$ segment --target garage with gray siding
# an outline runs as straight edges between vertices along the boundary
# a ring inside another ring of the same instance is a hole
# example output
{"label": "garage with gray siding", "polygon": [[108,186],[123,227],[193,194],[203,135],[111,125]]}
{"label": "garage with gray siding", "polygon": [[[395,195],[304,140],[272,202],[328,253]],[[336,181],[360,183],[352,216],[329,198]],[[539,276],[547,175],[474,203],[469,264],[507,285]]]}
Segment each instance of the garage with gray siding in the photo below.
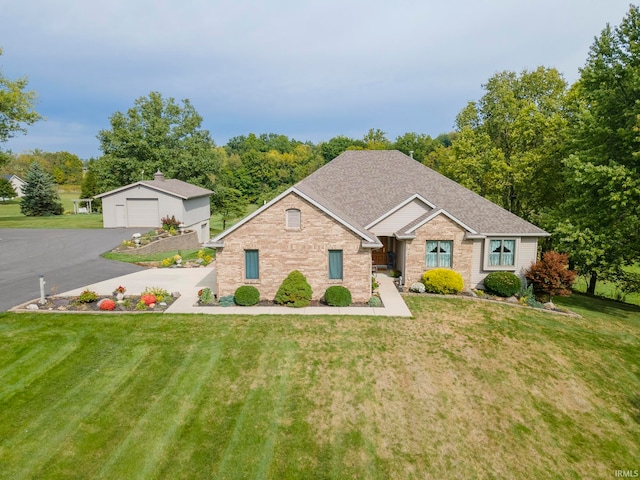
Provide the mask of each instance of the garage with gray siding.
{"label": "garage with gray siding", "polygon": [[102,199],[103,217],[103,228],[116,228],[120,227],[135,228],[156,228],[162,226],[161,218],[174,216],[178,221],[184,224],[186,228],[197,232],[199,241],[203,243],[209,241],[210,202],[209,198],[213,191],[175,179],[165,179],[161,172],[157,172],[154,176],[154,180],[144,180],[94,196]]}

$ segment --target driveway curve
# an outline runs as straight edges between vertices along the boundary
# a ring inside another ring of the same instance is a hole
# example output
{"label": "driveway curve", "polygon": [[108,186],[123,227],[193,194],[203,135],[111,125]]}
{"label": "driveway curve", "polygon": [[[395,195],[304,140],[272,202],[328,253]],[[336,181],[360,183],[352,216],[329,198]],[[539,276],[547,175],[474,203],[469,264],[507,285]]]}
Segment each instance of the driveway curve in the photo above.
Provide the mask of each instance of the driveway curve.
{"label": "driveway curve", "polygon": [[45,291],[47,295],[55,294],[144,269],[132,264],[108,260],[100,257],[102,253],[111,250],[140,229],[119,229],[0,229],[0,311],[4,311],[40,296],[39,277],[43,275],[46,282]]}

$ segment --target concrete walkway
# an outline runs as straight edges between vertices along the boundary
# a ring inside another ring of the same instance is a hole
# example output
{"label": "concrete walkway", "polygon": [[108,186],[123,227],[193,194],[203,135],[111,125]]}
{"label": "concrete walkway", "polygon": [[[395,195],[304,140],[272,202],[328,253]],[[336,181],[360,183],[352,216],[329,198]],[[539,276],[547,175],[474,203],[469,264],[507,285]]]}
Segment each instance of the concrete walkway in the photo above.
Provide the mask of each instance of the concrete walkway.
{"label": "concrete walkway", "polygon": [[138,295],[148,287],[157,287],[165,289],[169,292],[180,292],[181,296],[164,312],[169,313],[189,313],[227,315],[231,314],[256,315],[352,315],[371,316],[412,317],[411,313],[395,286],[392,278],[383,273],[377,273],[377,280],[380,285],[378,290],[384,306],[375,308],[371,307],[316,307],[294,308],[277,306],[231,307],[210,306],[212,307],[195,306],[198,300],[197,293],[199,289],[207,287],[214,289],[216,281],[214,268],[152,268],[114,278],[62,293],[57,296],[78,296],[84,289],[90,289],[102,296],[111,295],[115,288],[121,285],[126,288],[126,295]]}

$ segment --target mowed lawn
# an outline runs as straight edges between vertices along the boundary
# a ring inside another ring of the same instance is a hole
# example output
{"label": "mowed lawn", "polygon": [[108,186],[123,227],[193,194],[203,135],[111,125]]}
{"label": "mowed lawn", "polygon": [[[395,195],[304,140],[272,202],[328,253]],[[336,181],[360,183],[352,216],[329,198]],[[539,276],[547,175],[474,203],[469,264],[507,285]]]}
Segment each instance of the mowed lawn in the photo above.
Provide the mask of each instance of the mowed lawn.
{"label": "mowed lawn", "polygon": [[614,478],[615,470],[640,469],[640,308],[578,296],[556,302],[583,314],[583,319],[476,301],[407,296],[414,319],[265,316],[30,314],[0,313],[0,478],[11,478],[308,479],[541,478]]}

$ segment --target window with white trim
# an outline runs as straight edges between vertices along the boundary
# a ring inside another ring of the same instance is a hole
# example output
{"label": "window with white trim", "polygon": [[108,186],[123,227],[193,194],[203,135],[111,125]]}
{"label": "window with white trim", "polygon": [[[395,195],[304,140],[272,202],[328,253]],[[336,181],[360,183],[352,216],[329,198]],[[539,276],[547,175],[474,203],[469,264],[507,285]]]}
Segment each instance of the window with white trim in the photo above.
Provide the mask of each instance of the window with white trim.
{"label": "window with white trim", "polygon": [[430,240],[426,242],[426,258],[425,263],[427,268],[434,268],[439,267],[448,268],[452,268],[452,255],[453,241],[448,241]]}
{"label": "window with white trim", "polygon": [[286,229],[294,229],[299,230],[301,227],[301,211],[298,209],[287,209],[286,212]]}
{"label": "window with white trim", "polygon": [[515,266],[515,253],[516,241],[512,239],[511,240],[505,239],[489,239],[489,266]]}

